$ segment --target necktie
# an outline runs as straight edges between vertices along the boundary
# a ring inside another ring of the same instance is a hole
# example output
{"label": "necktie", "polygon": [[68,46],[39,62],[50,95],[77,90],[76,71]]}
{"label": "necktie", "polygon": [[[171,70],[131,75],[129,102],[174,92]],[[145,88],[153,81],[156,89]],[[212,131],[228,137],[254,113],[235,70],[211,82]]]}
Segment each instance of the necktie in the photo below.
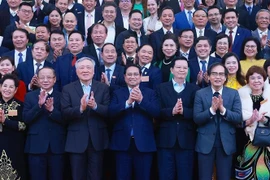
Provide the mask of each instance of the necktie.
{"label": "necktie", "polygon": [[192,11],[188,11],[188,19],[190,27],[191,29],[193,26],[192,17],[191,13],[192,15]]}
{"label": "necktie", "polygon": [[250,6],[247,8],[249,15],[250,15],[252,11],[251,7]]}
{"label": "necktie", "polygon": [[[218,98],[220,94],[219,92],[215,92],[213,95],[213,97],[217,97]],[[216,111],[217,115],[221,114],[220,113],[219,110]]]}
{"label": "necktie", "polygon": [[88,33],[88,29],[92,24],[92,17],[91,19],[92,15],[90,14],[88,14],[87,17],[85,28],[85,32],[86,36]]}
{"label": "necktie", "polygon": [[200,61],[202,65],[202,70],[204,74],[206,71],[206,61],[204,60],[200,60]]}
{"label": "necktie", "polygon": [[180,10],[183,11],[184,9],[184,3],[180,0],[179,2]]}
{"label": "necktie", "polygon": [[40,7],[38,7],[40,6],[36,7],[36,15],[38,16],[40,11]]}
{"label": "necktie", "polygon": [[199,33],[199,37],[203,36],[203,32],[200,28]]}
{"label": "necktie", "polygon": [[41,64],[42,63],[37,63],[35,64],[37,68],[36,67],[36,72],[34,73],[38,74]]}
{"label": "necktie", "polygon": [[76,55],[74,55],[72,61],[72,67],[74,67],[77,59]]}
{"label": "necktie", "polygon": [[229,48],[229,52],[232,52],[233,39],[232,35],[233,31],[231,29],[229,32],[229,38],[231,42],[231,46]]}
{"label": "necktie", "polygon": [[127,57],[127,61],[133,62],[134,58],[132,57]]}
{"label": "necktie", "polygon": [[109,82],[111,81],[111,77],[110,73],[111,69],[106,69],[106,75]]}
{"label": "necktie", "polygon": [[23,54],[21,53],[18,54],[19,57],[18,64],[23,62],[23,57],[22,59]]}
{"label": "necktie", "polygon": [[97,49],[99,52],[98,57],[100,64],[100,66],[105,64],[104,63],[104,62],[101,56],[101,48],[97,48]]}
{"label": "necktie", "polygon": [[167,31],[166,34],[172,34],[172,32],[171,31]]}

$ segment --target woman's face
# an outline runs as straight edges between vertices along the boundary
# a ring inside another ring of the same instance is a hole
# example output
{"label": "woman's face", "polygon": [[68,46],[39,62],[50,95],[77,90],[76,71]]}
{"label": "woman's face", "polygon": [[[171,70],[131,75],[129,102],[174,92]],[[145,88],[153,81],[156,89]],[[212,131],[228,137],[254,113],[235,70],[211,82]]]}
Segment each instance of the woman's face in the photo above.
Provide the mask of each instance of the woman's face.
{"label": "woman's face", "polygon": [[215,1],[216,0],[205,0],[205,4],[209,7],[214,5]]}
{"label": "woman's face", "polygon": [[257,73],[253,73],[250,77],[249,75],[249,83],[248,83],[250,87],[252,90],[253,91],[258,91],[262,90],[262,89],[264,85],[264,80],[262,75]]}
{"label": "woman's face", "polygon": [[156,2],[156,0],[148,0],[147,3],[147,9],[151,15],[156,13],[158,8],[158,6]]}
{"label": "woman's face", "polygon": [[236,58],[234,56],[230,56],[232,57],[227,58],[225,62],[225,66],[227,69],[230,75],[235,75],[239,67],[238,68],[238,63]]}
{"label": "woman's face", "polygon": [[61,15],[55,10],[53,10],[49,15],[49,19],[50,23],[54,26],[58,26],[57,27],[60,25],[61,19]]}
{"label": "woman's face", "polygon": [[164,41],[162,47],[162,51],[167,59],[175,55],[176,51],[177,51],[177,47],[175,43],[172,39],[168,39]]}
{"label": "woman's face", "polygon": [[219,39],[216,44],[216,50],[218,54],[224,54],[228,52],[229,46],[228,38],[221,38],[223,39]]}
{"label": "woman's face", "polygon": [[3,83],[1,87],[1,90],[2,98],[7,101],[14,97],[15,93],[16,93],[17,89],[15,86],[15,84],[14,80],[10,79],[6,79]]}
{"label": "woman's face", "polygon": [[251,58],[255,58],[256,54],[258,53],[257,48],[257,46],[255,42],[253,41],[248,41],[245,45],[244,49],[244,53],[246,56],[246,57],[250,59]]}
{"label": "woman's face", "polygon": [[0,73],[3,77],[3,75],[12,73],[14,71],[14,67],[8,59],[1,61],[0,64]]}

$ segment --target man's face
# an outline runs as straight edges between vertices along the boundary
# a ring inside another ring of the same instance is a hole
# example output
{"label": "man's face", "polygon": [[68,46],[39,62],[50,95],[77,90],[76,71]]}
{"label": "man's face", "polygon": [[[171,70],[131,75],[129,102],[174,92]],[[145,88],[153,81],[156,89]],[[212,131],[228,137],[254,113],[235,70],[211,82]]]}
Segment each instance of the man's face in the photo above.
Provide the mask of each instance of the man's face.
{"label": "man's face", "polygon": [[66,12],[68,8],[68,0],[58,0],[58,2],[54,5],[58,8],[59,8],[62,14]]}
{"label": "man's face", "polygon": [[194,40],[194,35],[192,31],[190,30],[191,31],[187,31],[183,32],[181,36],[179,37],[178,38],[178,42],[179,40],[180,47],[191,48],[193,46]]}
{"label": "man's face", "polygon": [[208,21],[207,16],[205,12],[206,11],[200,10],[199,10],[195,12],[193,16],[193,22],[196,27],[205,27],[207,22]]}
{"label": "man's face", "polygon": [[85,9],[89,14],[91,12],[95,9],[96,5],[96,0],[83,0],[82,3]]}
{"label": "man's face", "polygon": [[192,9],[194,7],[195,1],[196,0],[183,0],[184,6],[186,9]]}
{"label": "man's face", "polygon": [[105,64],[111,65],[115,63],[117,58],[117,55],[115,47],[113,45],[109,44],[110,45],[106,45],[104,48],[103,46],[102,58]]}
{"label": "man's face", "polygon": [[139,13],[133,13],[129,20],[129,24],[131,29],[135,31],[137,31],[141,29],[142,25],[142,15]]}
{"label": "man's face", "polygon": [[13,9],[17,9],[22,1],[23,0],[7,0],[7,2],[10,8]]}
{"label": "man's face", "polygon": [[63,25],[67,32],[71,32],[71,31],[75,30],[76,24],[77,26],[77,21],[75,15],[72,13],[67,13],[64,17],[63,21]]}
{"label": "man's face", "polygon": [[21,22],[25,23],[25,24],[30,22],[33,17],[33,12],[31,7],[23,5],[24,6],[20,6],[22,7],[18,10],[17,15],[19,18]]}
{"label": "man's face", "polygon": [[208,12],[208,20],[210,23],[211,24],[220,24],[221,22],[221,15],[218,9],[216,8],[212,9],[211,8]]}
{"label": "man's face", "polygon": [[163,11],[160,17],[160,21],[161,21],[164,27],[171,27],[173,23],[175,20],[173,11],[171,9],[167,9]]}
{"label": "man's face", "polygon": [[33,60],[34,58],[37,62],[41,62],[43,61],[47,58],[48,54],[48,52],[46,50],[46,46],[44,42],[38,42],[36,43],[35,43],[33,47],[32,52]]}
{"label": "man's face", "polygon": [[152,47],[148,45],[144,45],[139,51],[137,54],[139,58],[139,62],[140,66],[143,66],[149,63],[151,63],[151,62],[153,58],[153,51]]}
{"label": "man's face", "polygon": [[84,42],[81,36],[82,35],[78,33],[75,33],[71,34],[70,38],[69,36],[68,47],[69,49],[72,54],[76,54],[81,52],[84,46]]}
{"label": "man's face", "polygon": [[269,12],[260,12],[258,15],[257,20],[256,18],[256,22],[259,28],[262,29],[267,29],[269,25],[270,21],[270,16]]}
{"label": "man's face", "polygon": [[104,43],[107,36],[105,27],[101,25],[97,25],[92,29],[91,36],[91,37],[94,43],[98,46],[102,46]]}
{"label": "man's face", "polygon": [[84,60],[82,61],[78,63],[77,62],[76,71],[77,75],[79,79],[83,82],[87,82],[92,80],[94,75],[94,66],[92,62],[88,60]]}
{"label": "man's face", "polygon": [[119,8],[122,10],[130,10],[132,6],[131,0],[120,0],[119,3]]}
{"label": "man's face", "polygon": [[136,41],[135,37],[131,37],[129,38],[124,40],[123,47],[124,51],[130,54],[131,54],[135,53],[137,48],[138,48],[138,45]]}
{"label": "man's face", "polygon": [[217,66],[213,68],[212,68],[209,78],[209,80],[214,89],[219,90],[224,84],[226,80],[225,71],[224,67],[219,65],[220,66]]}
{"label": "man's face", "polygon": [[224,21],[224,25],[229,29],[233,29],[237,26],[238,22],[238,18],[235,13],[236,12],[229,12],[225,14],[223,21]]}
{"label": "man's face", "polygon": [[39,84],[43,90],[47,91],[47,92],[51,90],[53,87],[56,81],[56,78],[54,74],[52,69],[46,68],[42,69],[38,72],[38,80]]}
{"label": "man's face", "polygon": [[205,59],[209,56],[211,49],[211,47],[208,41],[206,40],[201,40],[196,44],[195,49],[197,56],[201,59]]}
{"label": "man's face", "polygon": [[48,31],[46,27],[40,26],[36,28],[36,35],[35,33],[36,37],[37,40],[43,39],[42,40],[48,41],[50,37],[50,33]]}
{"label": "man's face", "polygon": [[50,41],[50,45],[53,50],[63,50],[66,45],[66,42],[63,35],[54,33],[51,35]]}
{"label": "man's face", "polygon": [[125,81],[128,86],[132,88],[137,86],[139,85],[141,80],[141,76],[138,68],[134,67],[130,66],[132,67],[129,67],[126,71],[125,77]]}
{"label": "man's face", "polygon": [[224,0],[224,4],[228,7],[235,7],[237,3],[237,0]]}
{"label": "man's face", "polygon": [[116,15],[116,11],[115,7],[111,6],[106,6],[108,7],[105,7],[102,13],[102,15],[105,21],[111,23],[113,23],[115,21]]}
{"label": "man's face", "polygon": [[188,65],[187,61],[183,60],[176,60],[175,63],[174,67],[171,68],[171,73],[173,74],[174,78],[183,80],[187,78],[186,77],[188,72]]}
{"label": "man's face", "polygon": [[23,50],[25,49],[27,44],[29,40],[27,38],[26,34],[23,32],[16,30],[13,32],[12,39],[13,43],[15,47],[15,49],[19,50]]}

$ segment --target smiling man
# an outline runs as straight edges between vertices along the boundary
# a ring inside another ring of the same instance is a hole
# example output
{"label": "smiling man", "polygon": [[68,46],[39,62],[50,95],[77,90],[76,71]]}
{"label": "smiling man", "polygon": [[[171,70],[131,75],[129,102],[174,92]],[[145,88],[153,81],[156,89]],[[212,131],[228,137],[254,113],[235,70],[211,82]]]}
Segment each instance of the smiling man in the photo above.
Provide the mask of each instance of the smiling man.
{"label": "smiling man", "polygon": [[227,180],[231,178],[232,162],[232,156],[236,151],[236,144],[235,129],[237,124],[241,123],[242,119],[241,103],[239,95],[237,91],[233,89],[224,86],[228,75],[228,71],[224,65],[220,63],[214,63],[206,72],[212,85],[198,91],[197,90],[194,103],[193,118],[198,127],[197,132],[197,137],[195,150],[196,150],[198,154],[199,176],[199,180],[207,180],[212,179],[213,167],[215,163],[217,172],[217,179],[222,180]]}

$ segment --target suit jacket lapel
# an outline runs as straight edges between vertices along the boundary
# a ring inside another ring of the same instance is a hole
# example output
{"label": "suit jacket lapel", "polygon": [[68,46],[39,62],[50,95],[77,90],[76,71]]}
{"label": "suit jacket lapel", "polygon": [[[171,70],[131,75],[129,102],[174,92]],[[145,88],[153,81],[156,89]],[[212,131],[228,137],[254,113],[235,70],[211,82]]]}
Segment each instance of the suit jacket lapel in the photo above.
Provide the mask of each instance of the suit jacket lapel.
{"label": "suit jacket lapel", "polygon": [[75,82],[77,83],[74,84],[74,87],[79,97],[81,98],[84,94],[80,81],[79,80]]}

